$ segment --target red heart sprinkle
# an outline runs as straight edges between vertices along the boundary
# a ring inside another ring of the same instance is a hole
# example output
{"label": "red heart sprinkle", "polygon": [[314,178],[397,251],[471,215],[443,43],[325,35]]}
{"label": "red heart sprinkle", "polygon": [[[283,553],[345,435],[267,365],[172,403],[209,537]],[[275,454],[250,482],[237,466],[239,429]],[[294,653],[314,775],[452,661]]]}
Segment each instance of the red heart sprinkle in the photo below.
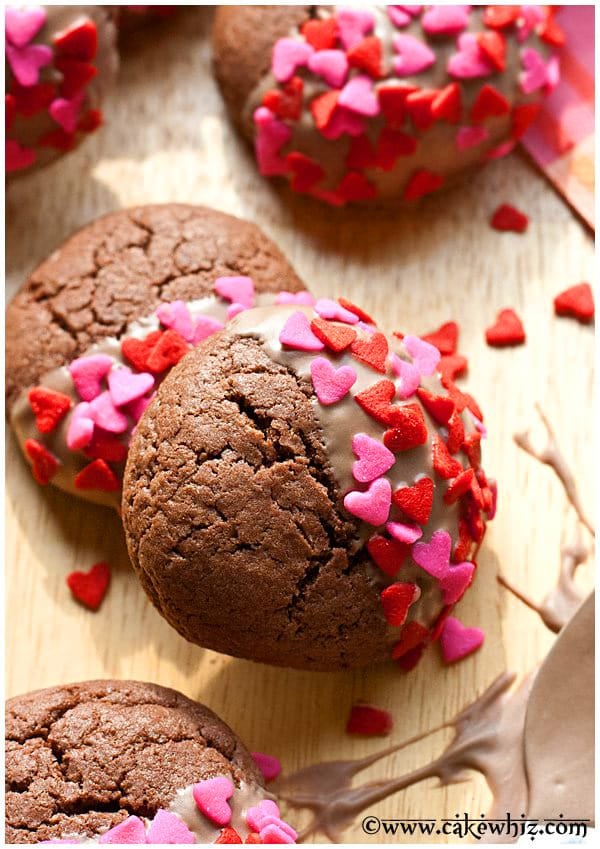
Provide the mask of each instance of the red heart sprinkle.
{"label": "red heart sprinkle", "polygon": [[345,162],[347,169],[364,169],[376,166],[376,160],[375,151],[369,138],[365,135],[359,135],[350,139],[349,147]]}
{"label": "red heart sprinkle", "polygon": [[413,137],[401,131],[393,129],[389,127],[384,127],[381,132],[378,139],[375,154],[375,165],[385,171],[389,171],[393,169],[399,157],[404,156],[411,156],[416,152],[417,146],[417,140]]}
{"label": "red heart sprinkle", "polygon": [[94,459],[101,459],[107,462],[112,462],[119,463],[124,461],[127,455],[127,447],[121,442],[109,433],[103,431],[95,426],[91,442],[82,450],[85,455]]}
{"label": "red heart sprinkle", "polygon": [[262,844],[262,841],[259,834],[255,833],[251,833],[246,837],[245,844]]}
{"label": "red heart sprinkle", "polygon": [[372,386],[354,396],[355,400],[365,412],[379,422],[386,425],[391,425],[394,420],[398,407],[390,404],[395,395],[396,389],[393,381],[386,379],[378,382]]}
{"label": "red heart sprinkle", "polygon": [[351,171],[346,174],[337,186],[335,190],[344,202],[353,202],[374,199],[377,195],[377,189],[364,175],[358,172]]}
{"label": "red heart sprinkle", "polygon": [[356,68],[364,71],[374,79],[380,79],[383,75],[381,64],[382,60],[382,49],[380,39],[375,36],[368,36],[347,51],[347,57],[350,67]]}
{"label": "red heart sprinkle", "polygon": [[93,132],[101,126],[103,122],[103,112],[99,109],[88,109],[81,117],[76,128],[80,131],[85,133],[89,133]]}
{"label": "red heart sprinkle", "polygon": [[478,33],[477,38],[478,44],[482,52],[489,61],[498,71],[503,72],[506,66],[506,42],[504,36],[495,31]]}
{"label": "red heart sprinkle", "polygon": [[384,85],[377,90],[377,94],[381,111],[386,120],[387,124],[394,129],[400,129],[403,124],[406,112],[406,99],[409,94],[418,91],[418,87],[407,85]]}
{"label": "red heart sprinkle", "polygon": [[443,629],[444,624],[446,620],[451,613],[455,605],[447,605],[442,610],[432,626],[430,633],[430,638],[431,642],[436,642],[438,639]]}
{"label": "red heart sprinkle", "polygon": [[343,297],[338,297],[338,303],[343,307],[358,316],[359,319],[368,324],[376,325],[376,323],[372,317],[362,309]]}
{"label": "red heart sprinkle", "polygon": [[466,455],[472,467],[476,469],[479,467],[481,460],[481,440],[482,436],[479,431],[473,431],[464,438],[462,449]]}
{"label": "red heart sprinkle", "polygon": [[512,137],[520,140],[537,116],[541,108],[540,104],[534,103],[531,103],[513,107],[512,115]]}
{"label": "red heart sprinkle", "polygon": [[9,131],[11,127],[15,117],[16,111],[16,104],[15,97],[11,94],[5,94],[5,130]]}
{"label": "red heart sprinkle", "polygon": [[510,231],[518,233],[524,233],[527,229],[529,221],[528,217],[514,206],[507,204],[501,204],[493,214],[490,223],[493,228],[499,231]]}
{"label": "red heart sprinkle", "polygon": [[562,30],[551,13],[552,9],[547,10],[547,16],[545,21],[539,25],[537,32],[542,41],[555,47],[562,47],[565,43],[565,37]]}
{"label": "red heart sprinkle", "polygon": [[49,483],[61,464],[42,444],[33,439],[26,439],[23,445],[24,450],[31,463],[34,479],[41,485],[45,485]]}
{"label": "red heart sprinkle", "polygon": [[412,120],[415,127],[420,130],[426,130],[432,126],[436,119],[432,107],[440,92],[436,89],[422,89],[411,93],[407,97],[405,103],[405,107]]}
{"label": "red heart sprinkle", "polygon": [[121,343],[121,348],[124,358],[133,365],[137,371],[143,372],[148,371],[148,357],[162,335],[163,331],[157,330],[147,335],[144,339],[130,338],[124,339]]}
{"label": "red heart sprinkle", "polygon": [[273,89],[266,91],[263,97],[262,105],[266,107],[281,119],[287,119],[296,120],[300,117],[302,109],[302,100],[304,84],[301,78],[295,76],[279,89]]}
{"label": "red heart sprinkle", "polygon": [[454,548],[453,555],[453,562],[464,562],[470,555],[473,544],[473,541],[469,532],[469,524],[463,519],[459,519],[459,539]]}
{"label": "red heart sprinkle", "polygon": [[27,117],[30,117],[46,109],[54,98],[56,93],[56,89],[54,85],[50,83],[42,83],[32,86],[20,86],[14,79],[11,86],[12,95],[14,96],[15,107],[17,112]]}
{"label": "red heart sprinkle", "polygon": [[510,112],[510,105],[508,101],[499,91],[489,84],[484,84],[479,92],[471,110],[470,119],[473,123],[480,123],[488,118],[501,116]]}
{"label": "red heart sprinkle", "polygon": [[72,401],[68,396],[60,392],[40,386],[29,389],[28,396],[29,404],[34,414],[37,428],[40,433],[50,433],[64,417],[72,406]]}
{"label": "red heart sprinkle", "polygon": [[110,566],[104,562],[100,562],[93,565],[88,572],[74,571],[67,576],[66,581],[68,586],[76,600],[88,608],[94,611],[98,610],[106,594],[110,583],[111,573]]}
{"label": "red heart sprinkle", "polygon": [[291,175],[290,181],[292,189],[297,192],[305,192],[309,191],[318,183],[322,180],[325,175],[324,169],[314,160],[300,152],[292,152],[287,155],[286,160],[288,164]]}
{"label": "red heart sprinkle", "polygon": [[471,503],[465,517],[468,523],[470,534],[475,543],[479,544],[482,540],[485,533],[485,524],[481,515],[481,511],[477,508],[475,504]]}
{"label": "red heart sprinkle", "polygon": [[385,617],[389,625],[393,627],[400,627],[405,623],[409,607],[416,599],[420,593],[418,586],[416,584],[399,582],[390,585],[383,590],[381,594],[381,600]]}
{"label": "red heart sprinkle", "polygon": [[435,191],[443,185],[444,179],[443,175],[436,174],[425,169],[420,169],[413,173],[404,191],[404,199],[408,201],[418,200],[422,197]]}
{"label": "red heart sprinkle", "polygon": [[154,374],[158,374],[177,364],[188,351],[190,349],[188,344],[180,334],[172,329],[167,329],[161,336],[150,352],[147,361],[148,370]]}
{"label": "red heart sprinkle", "polygon": [[410,545],[398,541],[394,539],[388,539],[380,535],[374,535],[367,541],[367,549],[370,556],[376,564],[383,572],[391,577],[395,576],[402,566],[409,552]]}
{"label": "red heart sprinkle", "polygon": [[435,434],[432,438],[432,458],[433,466],[437,474],[442,478],[448,480],[454,478],[462,472],[463,468],[458,460],[451,456],[445,443]]}
{"label": "red heart sprinkle", "polygon": [[76,133],[67,133],[63,128],[58,128],[47,133],[38,139],[38,145],[42,147],[50,147],[67,152],[73,149],[76,145]]}
{"label": "red heart sprinkle", "polygon": [[393,726],[393,718],[390,713],[371,705],[363,704],[357,704],[352,707],[346,726],[346,732],[349,734],[357,734],[369,736],[384,736],[390,733]]}
{"label": "red heart sprinkle", "polygon": [[428,432],[423,413],[419,405],[411,403],[403,406],[397,406],[393,408],[393,414],[392,429],[385,432],[383,441],[386,447],[395,453],[413,448],[423,444],[427,441]]}
{"label": "red heart sprinkle", "polygon": [[501,347],[518,345],[525,342],[526,336],[522,323],[515,311],[511,307],[500,311],[498,314],[495,324],[487,329],[485,333],[486,340],[488,345],[496,347]]}
{"label": "red heart sprinkle", "polygon": [[76,23],[59,33],[54,37],[54,41],[57,51],[60,55],[88,62],[95,58],[97,50],[97,31],[96,24],[91,20],[85,20],[80,23]]}
{"label": "red heart sprinkle", "polygon": [[401,634],[400,640],[394,647],[392,651],[392,658],[397,659],[401,657],[411,650],[416,648],[429,638],[429,632],[427,628],[415,620],[412,620],[404,625]]}
{"label": "red heart sprinkle", "polygon": [[335,48],[337,37],[337,22],[334,16],[321,20],[316,19],[307,21],[302,25],[301,30],[302,34],[308,43],[312,45],[317,50],[322,50]]}
{"label": "red heart sprinkle", "polygon": [[84,467],[74,478],[74,485],[76,489],[87,490],[96,490],[108,492],[118,491],[120,488],[120,483],[118,479],[106,462],[102,459],[96,459]]}
{"label": "red heart sprinkle", "polygon": [[434,332],[419,336],[422,340],[427,342],[437,348],[442,355],[450,355],[455,354],[458,342],[459,328],[457,322],[451,321],[443,324]]}
{"label": "red heart sprinkle", "polygon": [[346,349],[356,339],[356,332],[353,328],[334,323],[318,318],[311,321],[310,327],[315,336],[331,350],[338,353]]}
{"label": "red heart sprinkle", "polygon": [[469,490],[474,479],[474,472],[472,468],[464,469],[454,480],[452,480],[444,496],[444,502],[447,504],[453,504]]}
{"label": "red heart sprinkle", "polygon": [[450,453],[454,454],[458,452],[463,444],[465,436],[465,428],[460,414],[456,408],[455,409],[447,424],[448,433],[447,442],[447,446]]}
{"label": "red heart sprinkle", "polygon": [[521,13],[521,6],[496,6],[492,5],[485,8],[484,17],[484,24],[488,27],[496,29],[501,29],[509,26],[515,23]]}
{"label": "red heart sprinkle", "polygon": [[483,413],[476,402],[470,394],[462,392],[448,377],[442,377],[442,383],[448,392],[455,404],[458,412],[462,412],[467,407],[482,423],[484,420]]}
{"label": "red heart sprinkle", "polygon": [[455,81],[438,92],[431,105],[431,110],[433,117],[437,120],[443,120],[449,123],[454,124],[459,123],[462,115],[462,103],[460,86]]}
{"label": "red heart sprinkle", "polygon": [[67,99],[71,99],[83,89],[97,74],[97,68],[93,65],[87,63],[76,59],[65,57],[57,57],[54,62],[55,67],[62,73],[63,79],[60,88],[61,95]]}
{"label": "red heart sprinkle", "polygon": [[386,373],[386,365],[389,348],[386,336],[382,333],[378,331],[370,336],[367,340],[357,339],[351,344],[350,348],[351,352],[355,358],[371,367],[377,371],[382,373]]}
{"label": "red heart sprinkle", "polygon": [[453,380],[458,376],[462,375],[468,369],[468,362],[466,358],[460,355],[443,355],[440,360],[437,367],[438,372],[443,376]]}
{"label": "red heart sprinkle", "polygon": [[415,668],[421,658],[426,647],[426,643],[421,643],[421,644],[410,650],[404,653],[401,657],[397,659],[397,664],[403,671],[408,672]]}
{"label": "red heart sprinkle", "polygon": [[433,502],[434,484],[430,478],[424,477],[411,486],[407,486],[400,488],[393,493],[392,499],[394,504],[400,509],[410,518],[422,525],[426,524],[430,516]]}
{"label": "red heart sprinkle", "polygon": [[593,319],[595,310],[593,292],[589,283],[584,282],[567,289],[555,297],[554,302],[554,307],[556,315],[573,317],[582,323],[590,322]]}
{"label": "red heart sprinkle", "polygon": [[240,836],[237,831],[233,828],[228,826],[222,829],[221,830],[218,838],[213,842],[216,844],[242,844],[243,842]]}
{"label": "red heart sprinkle", "polygon": [[424,388],[420,388],[416,390],[419,399],[428,412],[439,424],[446,425],[450,419],[455,410],[455,405],[451,398],[448,397],[435,395]]}
{"label": "red heart sprinkle", "polygon": [[310,104],[310,109],[313,116],[316,127],[321,131],[327,127],[332,117],[334,111],[336,107],[339,96],[339,92],[335,90],[331,90],[314,98]]}

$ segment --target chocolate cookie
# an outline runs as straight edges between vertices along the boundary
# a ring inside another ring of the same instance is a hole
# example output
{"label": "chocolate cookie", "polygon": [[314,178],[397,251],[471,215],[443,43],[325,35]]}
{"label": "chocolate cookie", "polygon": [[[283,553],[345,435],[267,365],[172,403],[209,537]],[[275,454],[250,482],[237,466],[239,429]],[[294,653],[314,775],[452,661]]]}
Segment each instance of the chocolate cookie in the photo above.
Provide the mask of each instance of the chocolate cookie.
{"label": "chocolate cookie", "polygon": [[416,337],[388,340],[363,311],[346,301],[319,300],[314,307],[278,306],[244,312],[172,370],[141,419],[132,440],[124,478],[122,514],[131,561],[145,589],[160,613],[188,640],[225,653],[276,664],[322,670],[364,666],[393,656],[405,670],[416,664],[426,644],[440,636],[449,613],[473,580],[476,565],[472,560],[495,509],[495,485],[487,479],[480,464],[480,441],[485,432],[481,411],[472,397],[457,388],[434,346]]}
{"label": "chocolate cookie", "polygon": [[279,250],[255,225],[207,208],[170,204],[129,209],[108,215],[81,229],[36,269],[8,307],[6,331],[7,405],[10,420],[39,484],[51,483],[89,500],[119,507],[122,472],[130,433],[149,398],[170,367],[188,351],[243,308],[284,299],[303,286]]}
{"label": "chocolate cookie", "polygon": [[105,92],[113,83],[118,66],[118,57],[113,9],[106,6],[47,6],[8,6],[5,10],[6,61],[5,106],[6,128],[6,174],[19,174],[44,165],[77,146],[86,135],[102,124],[101,100]]}
{"label": "chocolate cookie", "polygon": [[147,683],[105,680],[53,687],[8,700],[6,708],[6,843],[174,843],[295,842],[295,832],[279,818],[279,810],[267,792],[252,757],[231,729],[206,707],[173,690]]}
{"label": "chocolate cookie", "polygon": [[409,203],[452,183],[460,174],[510,153],[535,117],[543,97],[554,89],[559,77],[558,61],[551,53],[564,42],[550,6],[365,6],[360,7],[304,6],[222,6],[217,9],[213,37],[215,71],[232,118],[253,146],[261,175],[286,177],[292,189],[337,206],[352,202],[399,199]]}

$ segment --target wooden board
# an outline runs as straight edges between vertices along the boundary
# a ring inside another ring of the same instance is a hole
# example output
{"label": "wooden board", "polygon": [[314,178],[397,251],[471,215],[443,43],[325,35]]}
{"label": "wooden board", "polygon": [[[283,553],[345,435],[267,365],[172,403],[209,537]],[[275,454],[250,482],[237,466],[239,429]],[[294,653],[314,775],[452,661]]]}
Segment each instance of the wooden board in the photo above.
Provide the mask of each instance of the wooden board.
{"label": "wooden board", "polygon": [[[379,317],[385,328],[427,332],[450,318],[461,323],[460,349],[472,366],[465,386],[480,400],[490,431],[485,451],[485,468],[500,481],[500,508],[481,553],[478,581],[458,610],[463,621],[487,629],[484,649],[452,669],[443,666],[436,649],[407,677],[390,665],[360,672],[323,675],[279,670],[221,656],[185,643],[153,610],[129,569],[118,517],[35,485],[10,436],[7,440],[6,558],[7,568],[7,695],[54,684],[97,677],[130,677],[172,686],[204,702],[226,719],[252,748],[279,755],[287,772],[325,758],[357,757],[374,751],[380,741],[347,738],[342,730],[351,704],[362,698],[394,712],[394,742],[440,724],[482,691],[503,668],[525,673],[545,653],[553,639],[535,615],[495,583],[497,569],[538,600],[553,585],[558,568],[560,543],[569,540],[576,521],[552,472],[519,451],[512,441],[513,432],[534,425],[534,437],[544,440],[533,405],[538,400],[550,418],[577,478],[583,503],[593,510],[592,329],[553,316],[552,299],[562,288],[593,276],[593,244],[589,234],[536,171],[519,155],[493,164],[452,193],[432,200],[418,212],[356,210],[339,214],[282,194],[259,179],[248,152],[232,131],[210,72],[210,8],[195,7],[160,27],[136,34],[124,56],[119,87],[106,105],[106,127],[72,156],[10,186],[7,199],[7,291],[12,294],[31,269],[77,227],[105,212],[139,203],[177,201],[207,204],[255,220],[278,242],[316,295],[343,293]],[[485,812],[490,793],[477,779],[440,791],[432,780],[384,802],[369,812],[384,816],[421,817]],[[114,566],[113,586],[99,614],[77,607],[68,594],[64,576],[104,558]],[[483,333],[501,307],[514,306],[525,321],[527,345],[503,352],[486,347]],[[362,777],[391,776],[420,765],[440,751],[446,738],[443,731],[380,763]],[[499,234],[487,225],[491,212],[504,200],[518,205],[532,218],[527,235]],[[358,824],[346,839],[368,843]],[[582,567],[582,580],[592,583],[590,565]]]}

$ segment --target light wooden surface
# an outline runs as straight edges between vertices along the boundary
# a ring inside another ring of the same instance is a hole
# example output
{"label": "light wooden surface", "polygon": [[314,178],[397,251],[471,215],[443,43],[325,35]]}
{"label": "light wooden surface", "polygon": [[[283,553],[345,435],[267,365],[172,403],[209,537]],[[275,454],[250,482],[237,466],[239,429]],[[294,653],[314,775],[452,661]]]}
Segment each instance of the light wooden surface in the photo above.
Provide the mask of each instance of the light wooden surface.
{"label": "light wooden surface", "polygon": [[[458,611],[468,625],[482,625],[488,634],[483,650],[452,669],[443,666],[435,647],[408,677],[391,665],[354,673],[324,675],[280,670],[224,657],[185,643],[153,610],[129,569],[117,516],[35,485],[10,436],[7,441],[6,557],[7,569],[7,695],[54,684],[97,677],[130,677],[172,686],[206,703],[226,719],[252,748],[279,755],[286,771],[324,759],[361,756],[375,750],[380,741],[347,738],[342,730],[351,704],[362,698],[394,712],[394,742],[448,720],[505,668],[526,672],[544,654],[553,639],[534,615],[495,583],[498,567],[519,587],[538,599],[553,585],[559,564],[559,548],[576,527],[574,517],[552,472],[520,452],[511,439],[514,432],[533,425],[535,438],[544,439],[533,406],[540,401],[577,476],[583,504],[593,510],[592,329],[553,316],[552,297],[567,286],[593,276],[593,244],[589,235],[541,177],[519,156],[494,163],[455,192],[434,199],[417,213],[350,211],[340,214],[288,197],[258,179],[249,154],[230,128],[210,72],[210,8],[191,8],[161,27],[135,35],[124,58],[119,88],[106,105],[106,127],[76,153],[9,188],[7,200],[8,293],[13,293],[30,269],[77,227],[101,214],[123,206],[149,202],[181,201],[207,204],[258,222],[281,246],[316,295],[343,293],[375,314],[386,328],[426,332],[451,318],[461,323],[460,351],[469,358],[471,373],[464,385],[480,400],[490,431],[485,450],[485,469],[499,479],[500,510],[486,537],[476,584]],[[490,796],[481,779],[440,790],[431,782],[412,788],[369,811],[383,816],[414,817],[485,811]],[[104,558],[114,566],[113,583],[101,611],[93,615],[71,601],[64,576]],[[483,330],[504,306],[514,306],[524,320],[529,340],[524,347],[498,352],[485,346]],[[378,764],[361,777],[390,776],[421,764],[440,751],[446,737],[441,732]],[[502,201],[514,202],[532,218],[527,235],[499,234],[487,225],[491,211]],[[357,826],[346,839],[368,842]],[[590,585],[592,569],[586,565],[580,578]]]}

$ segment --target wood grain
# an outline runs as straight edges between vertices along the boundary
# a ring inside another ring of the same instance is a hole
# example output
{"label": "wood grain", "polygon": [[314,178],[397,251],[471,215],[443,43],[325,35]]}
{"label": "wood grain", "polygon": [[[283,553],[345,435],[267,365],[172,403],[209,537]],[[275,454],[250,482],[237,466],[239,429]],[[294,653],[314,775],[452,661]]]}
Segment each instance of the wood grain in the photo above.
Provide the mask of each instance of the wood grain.
{"label": "wood grain", "polygon": [[[427,332],[449,318],[461,323],[460,349],[469,359],[471,372],[465,384],[483,406],[490,433],[485,450],[485,468],[500,480],[500,508],[482,550],[476,587],[459,607],[463,621],[485,627],[488,639],[477,656],[448,669],[433,649],[415,672],[403,677],[391,665],[355,673],[328,675],[279,670],[221,656],[184,643],[154,611],[129,570],[118,517],[35,485],[10,436],[7,440],[6,555],[7,569],[7,695],[62,682],[108,676],[137,678],[172,686],[204,702],[229,721],[251,748],[278,754],[287,772],[317,760],[359,756],[374,751],[379,741],[346,738],[343,728],[351,704],[362,698],[394,712],[394,742],[440,724],[478,694],[505,668],[526,672],[541,658],[553,640],[534,614],[496,585],[498,567],[519,587],[538,599],[552,586],[559,567],[559,547],[573,531],[576,521],[552,472],[520,452],[511,439],[514,432],[534,425],[534,438],[544,439],[533,406],[537,400],[547,412],[576,474],[584,507],[591,513],[593,501],[593,330],[553,316],[552,297],[561,290],[593,275],[593,245],[589,235],[537,172],[518,156],[492,164],[451,194],[433,199],[417,212],[349,210],[341,214],[296,199],[258,179],[248,152],[230,128],[210,72],[210,7],[196,7],[129,40],[119,86],[106,107],[106,127],[72,156],[10,186],[7,197],[7,292],[14,292],[31,268],[77,227],[114,208],[148,202],[178,201],[202,203],[252,219],[280,244],[315,294],[343,293],[379,317],[385,328]],[[372,812],[382,816],[419,817],[485,811],[490,796],[481,779],[441,790],[428,781],[378,805]],[[66,573],[106,558],[114,567],[113,583],[102,609],[95,615],[74,604],[65,585]],[[522,348],[500,351],[485,347],[483,330],[504,306],[513,306],[523,318],[529,340]],[[389,776],[419,765],[440,751],[446,737],[440,732],[378,764],[362,777]],[[521,207],[532,219],[525,236],[497,233],[487,225],[491,212],[504,200]],[[346,839],[368,843],[357,824]],[[582,567],[582,580],[591,583],[590,565]]]}

